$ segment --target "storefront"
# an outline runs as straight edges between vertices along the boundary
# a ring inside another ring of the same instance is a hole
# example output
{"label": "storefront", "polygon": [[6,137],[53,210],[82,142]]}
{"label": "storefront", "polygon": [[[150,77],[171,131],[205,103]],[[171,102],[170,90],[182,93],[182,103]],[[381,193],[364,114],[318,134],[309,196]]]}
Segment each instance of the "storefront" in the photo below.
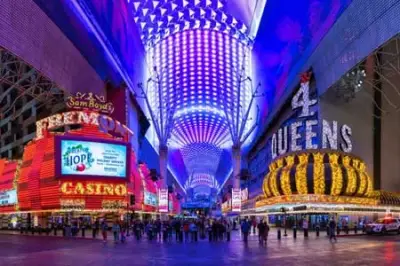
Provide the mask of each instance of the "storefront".
{"label": "storefront", "polygon": [[353,223],[359,225],[383,216],[400,216],[400,198],[398,194],[374,190],[374,180],[362,157],[353,154],[354,147],[357,142],[353,137],[351,125],[327,119],[320,114],[318,99],[315,94],[315,90],[310,90],[311,74],[307,73],[302,76],[300,87],[291,100],[291,109],[286,111],[286,120],[282,119],[270,132],[264,146],[260,151],[266,154],[263,160],[257,160],[257,167],[261,169],[268,166],[262,185],[262,193],[255,200],[255,205],[245,204],[241,215],[268,217],[270,223],[280,225],[286,222],[289,226],[300,225],[299,221],[307,219],[311,227],[317,225],[324,226],[330,217],[335,217],[339,224]]}
{"label": "storefront", "polygon": [[[0,217],[1,227],[46,227],[50,225],[76,224],[83,225],[90,225],[100,218],[104,218],[107,222],[111,223],[117,219],[128,219],[127,213],[149,211],[158,213],[157,204],[154,198],[157,192],[154,182],[147,182],[140,173],[136,161],[135,154],[131,147],[130,138],[133,134],[129,128],[104,113],[114,110],[109,104],[101,102],[92,97],[89,102],[75,100],[73,106],[77,110],[72,110],[45,118],[36,122],[37,130],[36,138],[25,146],[21,162],[11,162],[0,159]],[[61,133],[57,131],[74,126],[79,129],[69,130]]]}

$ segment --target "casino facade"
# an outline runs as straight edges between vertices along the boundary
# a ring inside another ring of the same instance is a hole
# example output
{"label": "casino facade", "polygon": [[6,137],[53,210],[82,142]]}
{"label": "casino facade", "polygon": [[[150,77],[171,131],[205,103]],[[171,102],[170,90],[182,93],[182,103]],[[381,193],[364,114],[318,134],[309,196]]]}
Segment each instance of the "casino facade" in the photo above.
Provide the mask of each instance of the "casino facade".
{"label": "casino facade", "polygon": [[[176,194],[160,189],[159,181],[152,179],[150,170],[144,162],[137,163],[136,155],[130,144],[130,139],[134,133],[124,125],[109,116],[113,113],[108,109],[101,109],[101,101],[92,95],[79,94],[80,98],[70,97],[83,104],[73,107],[67,112],[56,114],[36,122],[37,130],[36,138],[25,145],[22,159],[17,161],[0,160],[1,199],[0,204],[0,227],[5,228],[27,227],[31,225],[35,227],[46,227],[50,224],[62,225],[73,222],[77,222],[81,225],[90,225],[99,218],[104,218],[109,222],[119,219],[126,219],[158,217],[179,212],[179,201]],[[56,131],[67,125],[77,128],[62,132]],[[91,107],[83,105],[86,103],[97,103]]]}

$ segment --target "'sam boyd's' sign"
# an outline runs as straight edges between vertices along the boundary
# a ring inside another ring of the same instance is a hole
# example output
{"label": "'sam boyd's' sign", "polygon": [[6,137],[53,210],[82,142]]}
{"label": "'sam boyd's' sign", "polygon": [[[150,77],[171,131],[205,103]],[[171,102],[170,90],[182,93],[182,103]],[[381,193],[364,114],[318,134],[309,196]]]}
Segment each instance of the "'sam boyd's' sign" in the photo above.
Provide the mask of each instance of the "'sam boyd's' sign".
{"label": "'sam boyd's' sign", "polygon": [[331,149],[336,150],[340,149],[344,152],[352,152],[352,143],[351,139],[352,131],[350,127],[345,124],[341,125],[336,121],[328,121],[324,119],[318,119],[315,114],[313,106],[317,105],[317,99],[310,99],[310,79],[311,73],[302,74],[300,88],[291,100],[291,107],[293,111],[300,110],[299,114],[295,120],[287,124],[280,127],[278,131],[273,134],[270,141],[272,159],[290,152],[313,149]]}

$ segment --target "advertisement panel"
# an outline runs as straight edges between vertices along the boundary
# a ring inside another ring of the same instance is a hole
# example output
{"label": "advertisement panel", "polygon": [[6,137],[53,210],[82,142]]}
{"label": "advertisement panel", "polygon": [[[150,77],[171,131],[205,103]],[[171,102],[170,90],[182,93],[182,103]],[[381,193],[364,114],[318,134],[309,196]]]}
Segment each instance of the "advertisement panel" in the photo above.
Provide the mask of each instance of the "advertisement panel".
{"label": "advertisement panel", "polygon": [[162,213],[168,213],[168,207],[169,209],[168,200],[168,189],[159,189],[159,212]]}
{"label": "advertisement panel", "polygon": [[241,212],[241,191],[242,190],[233,188],[232,191],[232,212]]}
{"label": "advertisement panel", "polygon": [[4,191],[0,192],[0,206],[11,205],[16,204],[17,202],[17,193],[15,189],[13,190]]}
{"label": "advertisement panel", "polygon": [[59,137],[56,140],[56,174],[60,177],[106,177],[127,178],[129,175],[129,158],[130,153],[129,144],[124,142],[99,140],[83,138]]}
{"label": "advertisement panel", "polygon": [[157,206],[157,198],[156,194],[145,191],[144,194],[144,204],[146,205],[153,206]]}

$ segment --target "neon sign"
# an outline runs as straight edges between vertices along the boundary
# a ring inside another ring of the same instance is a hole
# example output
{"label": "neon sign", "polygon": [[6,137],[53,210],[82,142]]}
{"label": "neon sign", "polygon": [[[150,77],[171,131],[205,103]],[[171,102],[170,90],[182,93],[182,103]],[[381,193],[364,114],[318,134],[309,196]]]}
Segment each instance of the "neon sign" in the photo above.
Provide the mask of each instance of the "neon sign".
{"label": "neon sign", "polygon": [[60,187],[61,191],[64,195],[99,195],[108,196],[106,195],[114,196],[112,195],[121,196],[126,196],[127,192],[127,188],[125,184],[116,184],[96,183],[98,182],[90,183],[85,184],[80,182],[73,183],[75,182],[63,182]]}
{"label": "neon sign", "polygon": [[[310,73],[305,73],[301,79],[301,87],[292,99],[291,106],[293,111],[299,109],[301,110],[299,118],[307,118],[304,120],[296,121],[288,125],[281,127],[277,132],[272,135],[271,146],[272,159],[290,152],[294,152],[303,150],[316,149],[320,148],[325,149],[329,148],[335,150],[340,149],[344,152],[352,152],[352,143],[351,139],[352,131],[350,127],[345,124],[339,127],[337,121],[330,122],[322,118],[322,127],[321,127],[318,119],[314,118],[306,119],[309,117],[313,116],[312,106],[317,104],[317,99],[310,99],[309,87]],[[321,136],[321,143],[316,143],[315,141],[318,135]],[[303,138],[306,141],[299,143]],[[317,129],[322,129],[320,133]]]}
{"label": "neon sign", "polygon": [[114,112],[114,107],[112,103],[106,101],[104,96],[99,96],[92,93],[82,93],[78,92],[75,96],[69,96],[67,101],[66,104],[68,108],[77,109],[89,109],[93,111],[110,114]]}
{"label": "neon sign", "polygon": [[106,133],[113,132],[118,134],[129,140],[132,135],[133,137],[133,132],[126,126],[108,116],[100,114],[96,112],[84,111],[71,111],[53,115],[43,119],[36,122],[36,139],[41,139],[46,135],[48,131],[70,125],[91,125],[98,126],[100,130]]}

